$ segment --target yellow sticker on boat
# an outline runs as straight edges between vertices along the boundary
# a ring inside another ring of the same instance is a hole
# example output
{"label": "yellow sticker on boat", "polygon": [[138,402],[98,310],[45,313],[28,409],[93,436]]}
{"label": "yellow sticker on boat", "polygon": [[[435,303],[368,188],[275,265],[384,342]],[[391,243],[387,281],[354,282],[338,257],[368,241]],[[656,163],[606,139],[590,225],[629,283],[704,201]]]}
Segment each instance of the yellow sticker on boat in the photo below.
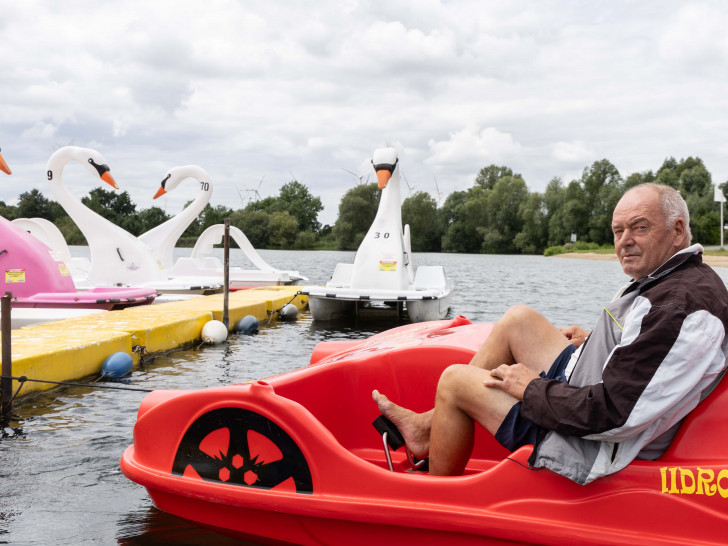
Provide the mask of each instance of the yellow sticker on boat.
{"label": "yellow sticker on boat", "polygon": [[26,283],[25,276],[25,269],[6,269],[5,272],[5,283]]}
{"label": "yellow sticker on boat", "polygon": [[395,272],[397,269],[397,262],[395,261],[384,260],[380,260],[379,265],[379,271],[390,271]]}
{"label": "yellow sticker on boat", "polygon": [[59,264],[58,267],[61,274],[61,275],[65,277],[70,276],[70,273],[66,265],[64,264]]}

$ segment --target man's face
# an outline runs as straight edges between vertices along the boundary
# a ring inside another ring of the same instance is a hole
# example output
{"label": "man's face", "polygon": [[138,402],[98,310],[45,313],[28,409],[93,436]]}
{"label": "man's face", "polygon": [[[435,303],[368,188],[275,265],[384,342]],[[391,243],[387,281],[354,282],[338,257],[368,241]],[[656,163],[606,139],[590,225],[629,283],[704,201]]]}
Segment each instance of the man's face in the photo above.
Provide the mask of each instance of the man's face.
{"label": "man's face", "polygon": [[612,225],[616,252],[625,273],[635,279],[640,279],[651,273],[684,246],[685,235],[683,222],[680,218],[668,232],[657,191],[652,188],[642,188],[631,191],[623,197],[614,210]]}

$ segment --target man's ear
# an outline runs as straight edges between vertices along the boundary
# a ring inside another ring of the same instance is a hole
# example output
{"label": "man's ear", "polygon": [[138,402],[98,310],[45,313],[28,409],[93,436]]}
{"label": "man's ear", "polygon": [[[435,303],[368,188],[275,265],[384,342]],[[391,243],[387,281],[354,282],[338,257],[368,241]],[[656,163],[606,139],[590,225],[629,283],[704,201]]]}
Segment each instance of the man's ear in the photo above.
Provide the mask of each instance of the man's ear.
{"label": "man's ear", "polygon": [[675,222],[673,228],[676,238],[676,242],[679,241],[681,246],[685,243],[686,231],[684,219],[678,218]]}

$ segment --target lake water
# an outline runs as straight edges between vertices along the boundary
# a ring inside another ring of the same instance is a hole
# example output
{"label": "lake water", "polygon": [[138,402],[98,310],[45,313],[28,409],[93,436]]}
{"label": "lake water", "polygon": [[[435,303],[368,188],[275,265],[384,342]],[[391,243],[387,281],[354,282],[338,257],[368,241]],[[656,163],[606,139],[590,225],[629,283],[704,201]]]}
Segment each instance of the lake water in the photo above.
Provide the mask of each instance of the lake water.
{"label": "lake water", "polygon": [[[14,408],[17,419],[2,431],[0,450],[0,544],[241,544],[224,536],[203,530],[154,508],[144,488],[127,480],[119,471],[119,460],[124,449],[131,443],[136,411],[145,393],[88,387],[67,387],[26,400]],[[443,265],[455,284],[451,315],[464,315],[476,322],[493,322],[511,305],[524,302],[536,308],[559,327],[575,323],[590,329],[603,306],[627,279],[616,261],[597,261],[526,256],[500,256],[444,254],[414,254],[414,265]],[[225,344],[178,351],[159,357],[133,373],[132,386],[147,389],[187,388],[194,389],[243,382],[306,366],[314,346],[321,341],[364,338],[397,324],[375,325],[350,323],[323,327],[314,323],[308,313],[302,313],[296,322],[265,324],[257,336],[232,336]],[[309,284],[325,284],[337,262],[352,262],[354,252],[316,251],[260,251],[269,264],[282,269],[296,269],[310,278]],[[243,256],[235,249],[231,253],[231,265],[239,264]],[[725,282],[728,278],[728,268],[716,269]],[[72,248],[73,255],[83,255],[87,248]],[[189,254],[189,249],[179,249],[179,255]]]}

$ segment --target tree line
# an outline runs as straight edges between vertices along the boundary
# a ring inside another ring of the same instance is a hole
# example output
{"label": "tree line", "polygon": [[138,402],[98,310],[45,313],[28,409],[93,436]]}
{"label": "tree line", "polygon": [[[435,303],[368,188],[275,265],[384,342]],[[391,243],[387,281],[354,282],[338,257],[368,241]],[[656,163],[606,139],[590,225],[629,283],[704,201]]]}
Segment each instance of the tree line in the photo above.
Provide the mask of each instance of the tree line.
{"label": "tree line", "polygon": [[[643,182],[662,183],[678,189],[686,200],[691,214],[690,224],[694,241],[713,245],[720,241],[720,208],[714,201],[712,177],[700,158],[689,157],[678,161],[670,156],[657,170],[634,173],[623,179],[616,167],[606,159],[597,161],[583,170],[581,177],[566,184],[558,176],[549,181],[544,192],[530,192],[523,177],[506,166],[490,165],[481,169],[470,188],[451,193],[440,206],[427,192],[415,192],[402,203],[402,223],[410,225],[412,250],[422,252],[492,253],[503,254],[540,254],[550,247],[568,244],[574,233],[579,242],[599,246],[612,244],[611,211],[626,190]],[[320,198],[313,195],[303,183],[293,180],[281,187],[278,195],[257,200],[235,210],[222,205],[213,207],[208,204],[183,235],[180,245],[191,245],[206,228],[229,218],[232,225],[241,228],[255,248],[304,249],[326,248],[355,251],[375,217],[381,193],[375,184],[360,184],[349,189],[340,200],[337,220],[333,226],[322,226],[317,218],[323,208]],[[136,236],[171,218],[159,206],[138,210],[128,193],[95,188],[81,199],[84,205]],[[84,237],[59,204],[34,189],[20,195],[17,205],[9,206],[0,200],[0,215],[8,219],[23,217],[43,217],[57,225],[69,244],[86,244]],[[728,182],[719,186],[725,192]]]}

